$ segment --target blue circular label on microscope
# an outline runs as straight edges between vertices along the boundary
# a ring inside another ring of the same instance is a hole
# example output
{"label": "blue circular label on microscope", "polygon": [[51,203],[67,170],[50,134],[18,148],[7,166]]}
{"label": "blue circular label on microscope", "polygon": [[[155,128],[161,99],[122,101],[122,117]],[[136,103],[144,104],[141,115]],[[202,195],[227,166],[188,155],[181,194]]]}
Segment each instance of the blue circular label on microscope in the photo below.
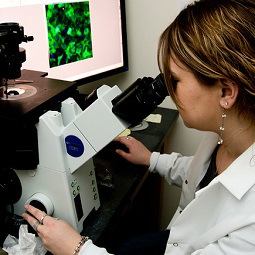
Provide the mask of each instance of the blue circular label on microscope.
{"label": "blue circular label on microscope", "polygon": [[84,150],[84,146],[81,140],[77,137],[73,135],[70,135],[65,138],[65,141],[67,152],[70,156],[76,157],[80,157],[83,154]]}

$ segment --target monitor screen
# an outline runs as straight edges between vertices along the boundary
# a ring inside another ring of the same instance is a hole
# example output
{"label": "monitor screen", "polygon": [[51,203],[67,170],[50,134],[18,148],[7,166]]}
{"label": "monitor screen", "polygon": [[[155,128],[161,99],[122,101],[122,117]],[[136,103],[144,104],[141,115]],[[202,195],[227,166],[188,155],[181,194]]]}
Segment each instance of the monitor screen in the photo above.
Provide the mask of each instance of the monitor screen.
{"label": "monitor screen", "polygon": [[105,1],[97,0],[35,0],[1,0],[0,7],[0,23],[9,22],[16,22],[23,26],[25,35],[35,37],[33,42],[23,43],[19,46],[26,49],[26,60],[22,65],[22,69],[26,69],[45,72],[49,78],[71,81],[88,82],[127,70],[127,50],[124,0],[109,0]]}

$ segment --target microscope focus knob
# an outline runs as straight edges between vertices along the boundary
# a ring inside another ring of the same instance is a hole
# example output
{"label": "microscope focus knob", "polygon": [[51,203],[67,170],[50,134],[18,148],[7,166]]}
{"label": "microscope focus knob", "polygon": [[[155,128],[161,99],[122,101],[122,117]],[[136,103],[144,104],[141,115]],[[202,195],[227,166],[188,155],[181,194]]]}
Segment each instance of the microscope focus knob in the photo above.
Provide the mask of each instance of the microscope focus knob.
{"label": "microscope focus knob", "polygon": [[43,211],[49,215],[53,215],[54,210],[54,206],[51,200],[45,195],[41,193],[36,193],[28,199],[25,204],[29,204]]}

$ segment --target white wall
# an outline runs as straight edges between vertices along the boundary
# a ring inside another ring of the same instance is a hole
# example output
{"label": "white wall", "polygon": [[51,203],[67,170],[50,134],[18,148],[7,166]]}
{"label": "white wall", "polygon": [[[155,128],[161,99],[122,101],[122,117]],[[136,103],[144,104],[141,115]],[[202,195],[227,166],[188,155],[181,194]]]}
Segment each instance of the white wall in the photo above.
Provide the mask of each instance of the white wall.
{"label": "white wall", "polygon": [[[171,22],[180,10],[188,0],[126,0],[127,31],[129,64],[129,71],[115,76],[82,86],[80,90],[87,93],[99,85],[104,84],[113,85],[117,84],[122,90],[124,89],[134,82],[138,77],[149,76],[155,77],[159,72],[157,64],[157,45],[159,37],[162,32]],[[179,118],[166,144],[166,152],[177,151],[185,155],[193,155],[201,139],[202,135],[200,132],[188,129],[183,125],[181,118]],[[169,188],[168,184],[164,183],[163,188],[161,228],[165,228],[173,214],[179,199],[179,190],[174,187]],[[160,106],[167,108],[175,108],[169,97]]]}

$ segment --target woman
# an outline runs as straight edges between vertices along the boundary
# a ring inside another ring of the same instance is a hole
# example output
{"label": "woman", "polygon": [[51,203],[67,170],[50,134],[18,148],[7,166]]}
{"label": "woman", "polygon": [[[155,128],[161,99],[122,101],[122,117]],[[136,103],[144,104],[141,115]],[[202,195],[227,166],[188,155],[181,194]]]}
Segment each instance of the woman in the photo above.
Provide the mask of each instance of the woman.
{"label": "woman", "polygon": [[[160,69],[164,76],[169,93],[176,104],[184,123],[188,127],[208,132],[198,149],[194,157],[184,157],[177,153],[162,155],[156,152],[151,153],[139,142],[133,138],[115,138],[128,147],[129,152],[117,150],[118,154],[133,163],[148,166],[150,171],[156,172],[165,177],[169,183],[182,187],[182,194],[179,206],[168,228],[170,232],[164,254],[190,254],[194,255],[203,254],[255,254],[255,248],[255,95],[255,0],[201,0],[190,5],[179,14],[175,20],[164,32],[160,38],[158,56]],[[81,236],[77,233],[66,223],[47,216],[37,229],[46,247],[54,254],[71,254],[77,246],[77,254],[108,254],[106,250],[95,246],[92,241],[80,242]],[[24,218],[32,225],[43,216],[42,212],[30,206],[26,206],[27,211],[31,213],[34,217],[24,214]]]}

